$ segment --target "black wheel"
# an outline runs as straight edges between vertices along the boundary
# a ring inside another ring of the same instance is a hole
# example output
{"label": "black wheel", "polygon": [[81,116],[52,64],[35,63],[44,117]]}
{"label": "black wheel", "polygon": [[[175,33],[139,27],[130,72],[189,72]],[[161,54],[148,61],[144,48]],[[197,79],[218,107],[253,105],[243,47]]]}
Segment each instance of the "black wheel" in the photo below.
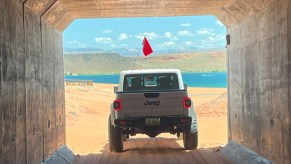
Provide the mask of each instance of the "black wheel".
{"label": "black wheel", "polygon": [[198,133],[197,131],[193,133],[191,132],[191,128],[189,127],[185,129],[183,133],[183,140],[184,146],[186,150],[190,150],[197,149],[198,143]]}
{"label": "black wheel", "polygon": [[118,127],[114,127],[111,123],[111,115],[109,115],[108,123],[109,143],[109,148],[111,152],[122,152],[123,148],[123,137],[124,139],[122,132],[122,128]]}
{"label": "black wheel", "polygon": [[177,140],[183,140],[183,133],[181,132],[180,131],[178,135],[177,133]]}
{"label": "black wheel", "polygon": [[129,134],[124,134],[123,136],[123,140],[126,141],[129,139]]}

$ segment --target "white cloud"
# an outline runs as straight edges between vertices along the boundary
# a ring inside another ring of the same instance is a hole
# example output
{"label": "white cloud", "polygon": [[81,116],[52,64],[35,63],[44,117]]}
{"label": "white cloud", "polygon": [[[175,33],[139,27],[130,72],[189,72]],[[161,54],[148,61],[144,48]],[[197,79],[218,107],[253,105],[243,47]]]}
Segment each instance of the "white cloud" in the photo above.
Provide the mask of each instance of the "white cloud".
{"label": "white cloud", "polygon": [[97,43],[108,44],[112,42],[112,39],[108,37],[96,37],[95,40]]}
{"label": "white cloud", "polygon": [[111,30],[106,30],[102,31],[102,33],[111,33],[113,31]]}
{"label": "white cloud", "polygon": [[191,46],[195,44],[194,43],[190,41],[186,41],[184,42],[187,46]]}
{"label": "white cloud", "polygon": [[135,36],[137,39],[141,39],[141,40],[145,37],[141,34],[139,34]]}
{"label": "white cloud", "polygon": [[171,40],[176,40],[174,41],[179,40],[175,35],[172,39],[171,37]]}
{"label": "white cloud", "polygon": [[184,30],[182,31],[178,31],[177,34],[179,36],[192,36],[193,35],[190,31]]}
{"label": "white cloud", "polygon": [[222,27],[224,27],[224,24],[222,23],[218,20],[216,21],[216,25],[218,25]]}
{"label": "white cloud", "polygon": [[197,31],[196,30],[197,34],[206,35],[210,35],[214,33],[212,33],[213,29],[206,28],[202,28],[204,29],[201,29]]}
{"label": "white cloud", "polygon": [[191,26],[191,24],[189,23],[182,23],[184,24],[180,24],[180,26],[187,27]]}
{"label": "white cloud", "polygon": [[111,44],[110,47],[115,48],[117,46],[115,44]]}
{"label": "white cloud", "polygon": [[196,44],[191,46],[199,47],[201,49],[207,49],[216,48],[220,48],[224,47],[225,43],[225,38],[224,34],[216,34],[212,35],[209,35],[207,39],[200,40],[202,41],[200,42],[194,43]]}
{"label": "white cloud", "polygon": [[164,35],[164,37],[169,39],[172,40],[180,40],[170,32],[165,32]]}
{"label": "white cloud", "polygon": [[136,49],[128,49],[129,52],[138,52],[138,50]]}
{"label": "white cloud", "polygon": [[157,47],[164,48],[162,47],[167,47],[175,45],[176,43],[172,41],[167,41],[169,42],[165,42],[157,45]]}
{"label": "white cloud", "polygon": [[128,47],[128,45],[126,44],[118,44],[119,47]]}
{"label": "white cloud", "polygon": [[75,47],[80,48],[84,48],[88,46],[78,41],[74,40],[75,41],[69,41],[68,43]]}
{"label": "white cloud", "polygon": [[140,33],[137,35],[136,36],[137,39],[143,39],[144,37],[148,37],[147,38],[152,40],[158,38],[159,36],[159,35],[153,32],[143,32],[145,33]]}
{"label": "white cloud", "polygon": [[125,33],[120,33],[118,40],[124,40],[128,39],[128,35]]}
{"label": "white cloud", "polygon": [[171,46],[177,44],[175,42],[171,41],[167,42],[164,42],[163,45],[167,46]]}
{"label": "white cloud", "polygon": [[170,32],[165,32],[165,34],[164,34],[166,38],[171,38],[175,36]]}
{"label": "white cloud", "polygon": [[210,41],[217,42],[225,41],[225,36],[222,34],[218,34],[214,35],[209,36],[209,38],[208,38]]}

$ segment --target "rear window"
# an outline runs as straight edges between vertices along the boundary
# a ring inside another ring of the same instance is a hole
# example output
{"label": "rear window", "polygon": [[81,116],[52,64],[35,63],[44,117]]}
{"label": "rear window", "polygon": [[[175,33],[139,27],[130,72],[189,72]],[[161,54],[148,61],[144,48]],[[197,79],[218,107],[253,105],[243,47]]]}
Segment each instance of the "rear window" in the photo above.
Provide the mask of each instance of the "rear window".
{"label": "rear window", "polygon": [[139,74],[125,75],[124,80],[123,87],[123,91],[154,91],[161,90],[159,91],[168,90],[175,90],[179,89],[179,85],[178,81],[177,74],[173,73],[159,73],[155,74]]}

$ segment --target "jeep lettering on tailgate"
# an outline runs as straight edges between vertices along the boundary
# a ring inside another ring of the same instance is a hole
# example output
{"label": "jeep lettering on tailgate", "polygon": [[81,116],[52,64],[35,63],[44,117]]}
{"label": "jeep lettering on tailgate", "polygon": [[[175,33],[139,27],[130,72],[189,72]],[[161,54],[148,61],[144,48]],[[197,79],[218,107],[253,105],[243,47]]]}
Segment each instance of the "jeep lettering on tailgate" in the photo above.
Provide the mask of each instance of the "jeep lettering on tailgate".
{"label": "jeep lettering on tailgate", "polygon": [[160,105],[160,101],[153,101],[145,100],[147,101],[143,104],[146,105],[154,105],[159,106]]}

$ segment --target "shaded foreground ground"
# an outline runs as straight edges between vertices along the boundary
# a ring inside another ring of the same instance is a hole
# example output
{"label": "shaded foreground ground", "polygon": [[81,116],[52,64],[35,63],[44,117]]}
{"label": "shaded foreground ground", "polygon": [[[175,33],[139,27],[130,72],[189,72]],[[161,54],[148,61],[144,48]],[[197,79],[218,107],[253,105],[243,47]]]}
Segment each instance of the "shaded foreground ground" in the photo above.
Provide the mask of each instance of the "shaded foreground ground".
{"label": "shaded foreground ground", "polygon": [[226,164],[231,162],[225,159],[219,151],[203,149],[194,150],[190,151],[186,151],[177,143],[175,139],[165,138],[154,138],[152,139],[131,139],[124,143],[124,152],[120,153],[112,153],[109,151],[108,144],[105,145],[104,149],[101,154],[92,154],[80,156],[76,157],[74,164],[81,164],[106,163],[111,164],[118,163],[122,163],[126,164],[130,163],[135,164],[145,164],[149,163],[154,164],[168,163],[175,164],[188,164],[186,163],[197,164],[211,163],[216,164]]}
{"label": "shaded foreground ground", "polygon": [[144,135],[139,135],[132,137],[129,141],[125,142],[125,152],[121,153],[109,153],[108,146],[107,124],[110,106],[110,103],[114,100],[113,85],[109,84],[94,84],[94,87],[70,86],[66,86],[66,142],[75,154],[85,155],[75,159],[75,163],[117,163],[148,163],[191,163],[210,163],[225,162],[218,152],[213,152],[213,147],[217,147],[224,146],[227,141],[227,125],[226,106],[227,102],[226,97],[226,89],[222,88],[216,88],[212,89],[206,88],[188,88],[190,96],[194,102],[195,110],[198,116],[199,143],[198,146],[199,150],[187,152],[183,150],[182,140],[177,140],[176,136],[168,134],[160,134],[158,139],[151,139]]}

